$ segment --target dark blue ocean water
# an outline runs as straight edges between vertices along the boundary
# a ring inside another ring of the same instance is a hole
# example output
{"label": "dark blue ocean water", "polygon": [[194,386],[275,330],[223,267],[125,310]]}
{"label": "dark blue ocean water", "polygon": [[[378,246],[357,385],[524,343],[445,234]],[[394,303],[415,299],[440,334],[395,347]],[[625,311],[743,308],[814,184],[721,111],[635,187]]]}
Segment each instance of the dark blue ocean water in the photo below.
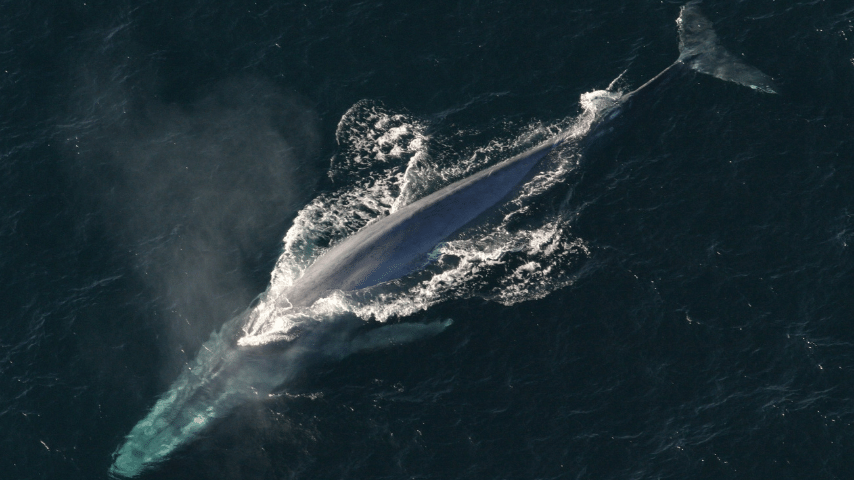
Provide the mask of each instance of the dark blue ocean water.
{"label": "dark blue ocean water", "polygon": [[[844,2],[704,2],[703,7],[725,47],[776,79],[781,94],[769,95],[700,75],[674,85],[634,124],[579,160],[558,186],[526,205],[524,226],[560,217],[561,236],[575,240],[577,255],[544,255],[534,267],[547,273],[522,285],[548,293],[522,301],[501,301],[494,293],[527,259],[506,257],[423,310],[383,319],[397,323],[453,318],[455,324],[433,338],[313,366],[271,398],[240,407],[142,478],[163,479],[395,478],[584,479],[788,478],[844,479],[854,475],[854,139],[854,9]],[[342,124],[372,119],[358,105],[418,132],[438,169],[508,152],[528,130],[570,123],[581,114],[580,95],[605,88],[623,72],[615,87],[630,91],[672,63],[678,55],[675,22],[681,2],[381,2],[4,1],[0,3],[0,437],[0,477],[14,479],[106,479],[114,452],[215,330],[267,288],[285,236],[300,211],[314,199],[366,191],[360,180],[384,173],[348,164],[357,152],[366,163],[403,155],[380,134],[342,136]]]}

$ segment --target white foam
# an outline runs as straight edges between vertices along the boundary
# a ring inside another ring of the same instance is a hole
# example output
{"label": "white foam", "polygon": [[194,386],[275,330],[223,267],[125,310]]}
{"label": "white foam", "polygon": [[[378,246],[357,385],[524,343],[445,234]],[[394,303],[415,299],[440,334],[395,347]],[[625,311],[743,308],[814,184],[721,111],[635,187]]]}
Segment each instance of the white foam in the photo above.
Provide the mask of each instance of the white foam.
{"label": "white foam", "polygon": [[[293,338],[304,323],[322,321],[346,313],[380,321],[411,315],[447,299],[477,296],[505,304],[540,298],[573,282],[577,265],[591,255],[585,241],[572,235],[570,216],[561,212],[533,213],[529,209],[541,197],[566,180],[578,164],[577,141],[585,136],[596,117],[619,100],[620,92],[596,91],[581,96],[582,114],[547,124],[537,122],[519,127],[514,138],[496,138],[460,158],[442,150],[443,139],[428,138],[424,122],[404,113],[391,112],[377,102],[361,101],[350,108],[340,120],[336,134],[341,152],[332,159],[329,175],[341,187],[333,193],[320,195],[300,212],[284,238],[284,249],[273,271],[270,286],[249,315],[239,344],[256,345]],[[422,270],[400,279],[356,292],[334,292],[308,309],[293,309],[283,294],[315,259],[330,247],[366,225],[446,185],[557,135],[564,135],[564,144],[547,168],[524,185],[506,207],[504,217],[489,224],[477,226],[473,232],[440,245],[434,253],[435,262]],[[513,228],[510,224],[519,216],[536,218],[533,227]],[[480,132],[460,130],[451,135],[474,137]]]}

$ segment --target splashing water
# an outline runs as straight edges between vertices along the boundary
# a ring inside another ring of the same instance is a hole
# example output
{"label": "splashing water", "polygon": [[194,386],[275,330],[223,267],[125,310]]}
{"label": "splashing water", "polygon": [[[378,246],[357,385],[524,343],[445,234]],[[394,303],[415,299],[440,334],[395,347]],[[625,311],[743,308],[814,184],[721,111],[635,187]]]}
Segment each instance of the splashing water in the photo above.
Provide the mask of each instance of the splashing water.
{"label": "splashing water", "polygon": [[[619,101],[621,93],[595,90],[581,96],[582,115],[545,125],[538,123],[526,126],[514,139],[496,139],[449,165],[446,152],[431,153],[425,123],[409,115],[389,112],[381,105],[368,101],[357,102],[340,120],[336,136],[342,151],[334,158],[328,175],[345,183],[339,190],[318,197],[300,212],[284,240],[284,250],[273,271],[270,286],[250,314],[238,344],[247,346],[294,339],[297,326],[347,313],[383,322],[393,317],[404,317],[444,300],[476,296],[506,304],[539,298],[572,282],[572,267],[590,253],[584,241],[570,234],[570,221],[561,211],[544,216],[536,212],[536,202],[564,180],[579,162],[578,141],[583,138],[596,118]],[[438,245],[431,256],[431,265],[404,278],[356,292],[336,292],[307,309],[293,309],[284,294],[310,264],[331,247],[364,226],[452,182],[555,136],[564,135],[566,145],[548,165],[518,191],[502,210],[502,218],[477,227],[457,238]]]}

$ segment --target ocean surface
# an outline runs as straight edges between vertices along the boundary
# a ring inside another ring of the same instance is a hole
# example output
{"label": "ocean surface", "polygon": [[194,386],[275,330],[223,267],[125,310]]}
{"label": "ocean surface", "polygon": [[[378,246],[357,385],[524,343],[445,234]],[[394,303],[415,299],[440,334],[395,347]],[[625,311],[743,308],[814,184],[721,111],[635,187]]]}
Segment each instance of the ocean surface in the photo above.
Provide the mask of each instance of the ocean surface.
{"label": "ocean surface", "polygon": [[[700,74],[674,83],[632,123],[605,136],[595,149],[562,149],[498,212],[442,245],[434,263],[393,285],[329,299],[323,318],[342,315],[364,321],[364,328],[453,320],[440,334],[306,366],[270,395],[240,405],[139,477],[147,479],[846,479],[854,474],[854,8],[848,1],[706,1],[701,6],[727,50],[774,78],[780,94],[766,94]],[[7,479],[105,479],[126,436],[186,369],[219,327],[287,286],[322,252],[376,218],[564,131],[582,140],[601,99],[633,90],[677,60],[679,1],[591,1],[252,2],[134,1],[0,2],[0,406],[0,477]],[[293,322],[273,309],[241,328],[246,343],[286,342]]]}

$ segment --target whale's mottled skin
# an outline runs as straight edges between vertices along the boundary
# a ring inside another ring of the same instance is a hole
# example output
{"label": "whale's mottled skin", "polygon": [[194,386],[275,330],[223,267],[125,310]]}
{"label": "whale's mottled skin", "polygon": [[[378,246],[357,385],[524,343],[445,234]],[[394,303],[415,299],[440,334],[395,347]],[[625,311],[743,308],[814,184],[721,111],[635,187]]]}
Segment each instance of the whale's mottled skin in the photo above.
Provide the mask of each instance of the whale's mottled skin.
{"label": "whale's mottled skin", "polygon": [[[440,333],[450,322],[393,324],[363,332],[364,322],[344,319],[332,322],[314,322],[293,340],[272,346],[242,347],[234,340],[249,315],[248,311],[226,324],[205,343],[195,360],[156,403],[148,415],[133,428],[117,451],[109,474],[119,477],[134,477],[169,457],[175,450],[186,446],[212,422],[226,415],[236,407],[251,400],[265,397],[317,359],[339,359],[357,351],[413,341]],[[538,164],[565,140],[562,134],[534,148],[450,185],[368,225],[318,258],[285,294],[293,307],[309,307],[332,291],[353,291],[399,278],[420,267],[439,243],[470,225],[522,185]],[[695,1],[683,6],[678,21],[681,53],[676,62],[639,88],[616,99],[610,107],[600,114],[577,145],[582,151],[602,141],[619,126],[639,117],[643,105],[652,104],[668,85],[685,74],[696,71],[771,93],[776,92],[771,79],[760,71],[742,62],[721,47],[709,21],[702,16]]]}

